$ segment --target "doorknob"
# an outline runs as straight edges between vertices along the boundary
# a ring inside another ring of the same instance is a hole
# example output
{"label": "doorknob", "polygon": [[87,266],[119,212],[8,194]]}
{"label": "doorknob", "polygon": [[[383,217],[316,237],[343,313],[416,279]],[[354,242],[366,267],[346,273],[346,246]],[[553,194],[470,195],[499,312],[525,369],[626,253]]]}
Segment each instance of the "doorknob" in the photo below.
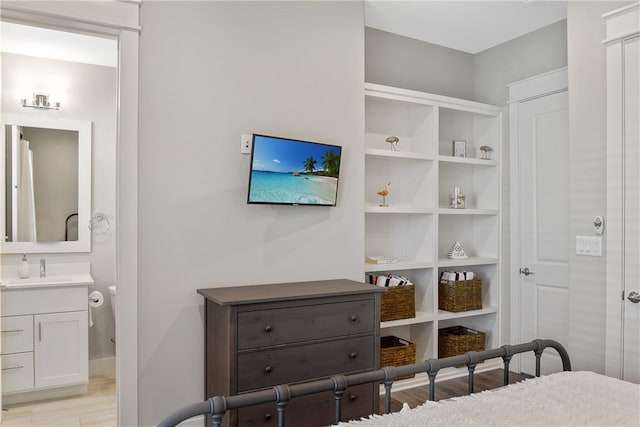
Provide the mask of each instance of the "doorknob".
{"label": "doorknob", "polygon": [[524,274],[526,276],[533,275],[536,273],[531,271],[530,272],[529,268],[525,268],[523,269],[521,268],[519,272],[521,273],[519,274]]}
{"label": "doorknob", "polygon": [[627,299],[633,303],[640,303],[640,293],[633,291],[629,293]]}

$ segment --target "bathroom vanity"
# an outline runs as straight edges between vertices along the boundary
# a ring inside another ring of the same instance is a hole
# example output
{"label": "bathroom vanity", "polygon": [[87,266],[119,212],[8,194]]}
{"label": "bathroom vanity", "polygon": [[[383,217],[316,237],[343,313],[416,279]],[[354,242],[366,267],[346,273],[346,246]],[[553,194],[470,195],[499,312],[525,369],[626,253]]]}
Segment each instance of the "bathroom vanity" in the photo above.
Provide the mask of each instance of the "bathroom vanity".
{"label": "bathroom vanity", "polygon": [[50,275],[44,278],[34,277],[28,279],[2,278],[1,291],[1,333],[2,383],[3,403],[8,404],[85,393],[88,385],[88,286],[93,284],[87,265],[86,272],[80,273]]}

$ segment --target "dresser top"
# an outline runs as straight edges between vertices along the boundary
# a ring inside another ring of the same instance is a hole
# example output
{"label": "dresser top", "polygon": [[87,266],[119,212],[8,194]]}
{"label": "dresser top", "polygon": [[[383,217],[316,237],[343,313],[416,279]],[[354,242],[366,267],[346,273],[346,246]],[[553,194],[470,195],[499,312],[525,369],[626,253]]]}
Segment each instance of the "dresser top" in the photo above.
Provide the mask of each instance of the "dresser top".
{"label": "dresser top", "polygon": [[198,289],[197,292],[206,298],[220,305],[237,305],[307,298],[319,298],[323,297],[384,292],[385,288],[345,279],[328,280],[271,284],[244,286]]}

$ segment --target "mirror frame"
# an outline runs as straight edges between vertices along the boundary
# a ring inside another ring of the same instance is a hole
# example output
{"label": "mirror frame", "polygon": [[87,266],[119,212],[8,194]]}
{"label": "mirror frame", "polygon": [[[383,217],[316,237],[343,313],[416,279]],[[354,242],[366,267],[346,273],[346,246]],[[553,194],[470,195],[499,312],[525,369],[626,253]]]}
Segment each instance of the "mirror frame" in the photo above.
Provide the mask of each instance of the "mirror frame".
{"label": "mirror frame", "polygon": [[[58,253],[91,252],[91,233],[89,227],[91,215],[91,171],[92,159],[91,154],[92,142],[92,121],[45,117],[34,115],[4,113],[2,117],[2,135],[0,145],[3,160],[6,154],[6,125],[74,131],[78,131],[78,241],[38,242],[7,242],[3,239],[6,234],[6,225],[4,219],[0,224],[0,253],[5,254],[30,253]],[[0,212],[6,212],[6,199],[5,160],[0,163]]]}

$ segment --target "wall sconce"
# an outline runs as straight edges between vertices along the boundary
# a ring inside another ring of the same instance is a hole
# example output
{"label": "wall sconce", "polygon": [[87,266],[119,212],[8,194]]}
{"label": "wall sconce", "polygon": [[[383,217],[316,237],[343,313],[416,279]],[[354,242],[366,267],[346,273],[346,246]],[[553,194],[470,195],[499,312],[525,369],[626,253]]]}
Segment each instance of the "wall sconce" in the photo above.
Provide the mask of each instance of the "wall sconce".
{"label": "wall sconce", "polygon": [[23,107],[27,107],[43,109],[50,109],[59,110],[61,105],[59,101],[52,104],[49,100],[49,95],[41,93],[33,93],[33,100],[29,103],[28,99],[21,99],[21,103]]}

